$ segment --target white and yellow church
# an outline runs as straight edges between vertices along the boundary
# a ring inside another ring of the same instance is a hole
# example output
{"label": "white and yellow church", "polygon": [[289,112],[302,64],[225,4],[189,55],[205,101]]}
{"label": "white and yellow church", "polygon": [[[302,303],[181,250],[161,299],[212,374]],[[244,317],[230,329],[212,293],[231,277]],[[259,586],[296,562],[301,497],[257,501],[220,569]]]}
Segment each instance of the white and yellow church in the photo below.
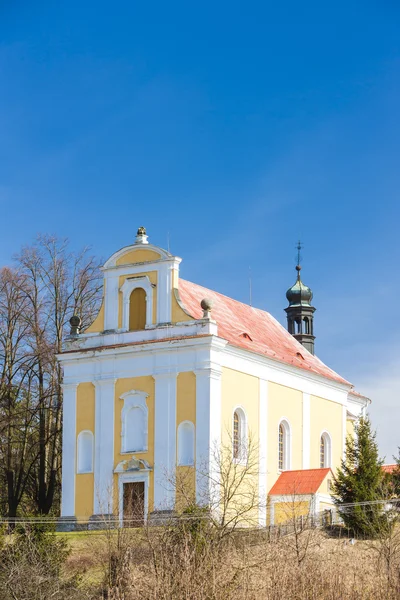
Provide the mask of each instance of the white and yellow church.
{"label": "white and yellow church", "polygon": [[355,391],[353,386],[314,356],[312,291],[301,281],[299,264],[296,283],[287,292],[288,331],[268,313],[179,278],[181,259],[150,243],[143,227],[138,229],[135,243],[116,252],[103,264],[104,288],[103,303],[96,319],[83,333],[79,329],[79,318],[71,318],[71,332],[59,357],[64,373],[63,393],[62,518],[66,521],[98,519],[106,513],[128,518],[134,498],[135,512],[144,521],[159,511],[174,510],[177,495],[170,482],[173,475],[184,467],[199,501],[204,493],[204,482],[200,481],[200,463],[212,472],[214,461],[212,454],[218,446],[231,444],[231,461],[241,461],[242,449],[250,436],[256,443],[257,458],[258,524],[262,526],[283,520],[280,508],[296,488],[300,499],[312,500],[316,512],[333,503],[329,493],[329,480],[344,455],[346,435],[352,433],[354,420],[366,410],[369,400]]}

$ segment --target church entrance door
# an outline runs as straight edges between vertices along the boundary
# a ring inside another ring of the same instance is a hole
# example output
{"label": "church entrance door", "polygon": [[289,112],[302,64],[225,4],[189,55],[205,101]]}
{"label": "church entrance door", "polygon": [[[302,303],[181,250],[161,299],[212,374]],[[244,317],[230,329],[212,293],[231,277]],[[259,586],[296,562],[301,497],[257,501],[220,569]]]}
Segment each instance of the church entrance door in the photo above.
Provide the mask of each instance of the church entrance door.
{"label": "church entrance door", "polygon": [[123,519],[125,527],[139,527],[144,525],[145,503],[145,486],[144,482],[128,482],[123,484]]}

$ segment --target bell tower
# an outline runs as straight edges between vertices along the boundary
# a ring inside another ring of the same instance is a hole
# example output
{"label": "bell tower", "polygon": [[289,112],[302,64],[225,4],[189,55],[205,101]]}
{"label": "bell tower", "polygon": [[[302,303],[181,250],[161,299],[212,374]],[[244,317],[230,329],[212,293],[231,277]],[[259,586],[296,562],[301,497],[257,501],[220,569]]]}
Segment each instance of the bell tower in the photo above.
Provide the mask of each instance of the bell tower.
{"label": "bell tower", "polygon": [[286,291],[286,295],[289,305],[285,310],[287,315],[288,331],[312,354],[314,354],[314,342],[315,338],[313,324],[313,316],[316,309],[311,304],[313,296],[312,290],[302,282],[300,273],[301,271],[300,259],[301,261],[300,251],[302,247],[299,240],[297,248],[298,253],[296,269],[297,273],[297,279],[294,285]]}

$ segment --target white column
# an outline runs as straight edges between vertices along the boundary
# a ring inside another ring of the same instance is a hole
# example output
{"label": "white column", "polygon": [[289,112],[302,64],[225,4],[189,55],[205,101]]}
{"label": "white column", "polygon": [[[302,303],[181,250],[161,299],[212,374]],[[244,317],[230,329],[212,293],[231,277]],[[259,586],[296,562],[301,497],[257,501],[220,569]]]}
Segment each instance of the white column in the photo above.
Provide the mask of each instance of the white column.
{"label": "white column", "polygon": [[153,375],[155,382],[155,417],[154,450],[154,506],[155,510],[172,510],[175,505],[175,491],[173,487],[173,480],[175,476],[176,462],[176,402],[177,376],[176,372],[167,372]]}
{"label": "white column", "polygon": [[306,393],[303,393],[302,406],[302,447],[302,469],[310,469],[310,431],[311,433],[310,420],[311,417],[310,412],[310,394]]}
{"label": "white column", "polygon": [[347,423],[347,406],[343,404],[342,409],[342,457],[344,461],[346,457],[346,441],[347,433],[346,429]]}
{"label": "white column", "polygon": [[115,399],[115,378],[109,379],[94,380],[96,390],[95,411],[95,450],[94,473],[94,513],[100,515],[105,515],[113,512],[113,482],[114,460],[114,421]]}
{"label": "white column", "polygon": [[262,527],[266,527],[267,490],[267,450],[268,420],[268,382],[261,379],[259,381],[259,463],[259,525]]}
{"label": "white column", "polygon": [[104,281],[105,288],[104,305],[104,330],[109,330],[118,329],[119,295],[119,287],[118,285],[119,279],[117,275],[106,277]]}
{"label": "white column", "polygon": [[198,503],[206,503],[210,500],[215,507],[218,503],[219,492],[218,485],[218,455],[221,450],[221,369],[218,365],[196,371],[196,498]]}
{"label": "white column", "polygon": [[71,384],[63,384],[63,426],[62,449],[62,492],[61,517],[75,516],[75,480],[76,448],[76,413],[77,383]]}

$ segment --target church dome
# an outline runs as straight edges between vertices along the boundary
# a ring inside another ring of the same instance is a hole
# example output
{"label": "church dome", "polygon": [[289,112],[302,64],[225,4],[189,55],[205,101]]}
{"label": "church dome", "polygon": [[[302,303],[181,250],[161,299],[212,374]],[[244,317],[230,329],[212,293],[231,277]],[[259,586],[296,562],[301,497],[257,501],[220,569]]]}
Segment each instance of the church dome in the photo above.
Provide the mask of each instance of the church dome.
{"label": "church dome", "polygon": [[311,301],[313,297],[312,290],[301,281],[300,274],[301,266],[297,264],[296,269],[298,272],[297,281],[292,287],[287,290],[286,295],[287,299],[289,302],[289,306],[311,306]]}

